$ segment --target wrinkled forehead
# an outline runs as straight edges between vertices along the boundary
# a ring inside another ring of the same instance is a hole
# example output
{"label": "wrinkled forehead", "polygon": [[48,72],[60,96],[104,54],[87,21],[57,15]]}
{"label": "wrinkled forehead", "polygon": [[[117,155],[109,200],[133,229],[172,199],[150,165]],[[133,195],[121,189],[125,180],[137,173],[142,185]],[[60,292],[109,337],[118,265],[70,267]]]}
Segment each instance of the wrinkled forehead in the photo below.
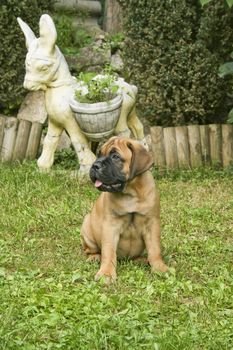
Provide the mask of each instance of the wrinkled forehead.
{"label": "wrinkled forehead", "polygon": [[115,151],[120,154],[123,158],[127,159],[131,158],[132,154],[132,153],[129,147],[129,142],[127,139],[113,138],[113,139],[109,141],[102,146],[101,151],[102,155],[106,156],[110,154],[111,151]]}

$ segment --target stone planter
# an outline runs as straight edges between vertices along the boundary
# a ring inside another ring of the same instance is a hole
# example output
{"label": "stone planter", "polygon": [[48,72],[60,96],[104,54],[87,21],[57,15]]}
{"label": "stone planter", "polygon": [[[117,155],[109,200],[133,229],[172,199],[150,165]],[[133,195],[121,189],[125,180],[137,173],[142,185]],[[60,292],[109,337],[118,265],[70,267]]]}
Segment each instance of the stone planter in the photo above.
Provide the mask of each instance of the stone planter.
{"label": "stone planter", "polygon": [[115,98],[107,102],[92,103],[92,104],[85,103],[81,103],[76,100],[74,96],[70,99],[70,106],[74,113],[75,113],[75,117],[82,131],[87,137],[90,141],[98,141],[113,134],[114,130],[119,119],[122,101],[122,95],[117,95]]}

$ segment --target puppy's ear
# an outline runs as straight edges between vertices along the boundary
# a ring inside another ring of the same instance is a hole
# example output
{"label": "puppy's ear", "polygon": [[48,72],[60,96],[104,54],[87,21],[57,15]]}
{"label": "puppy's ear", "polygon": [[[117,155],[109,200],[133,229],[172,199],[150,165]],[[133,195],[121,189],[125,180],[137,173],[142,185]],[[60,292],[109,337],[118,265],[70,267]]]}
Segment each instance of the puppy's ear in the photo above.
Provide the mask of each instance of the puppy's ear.
{"label": "puppy's ear", "polygon": [[132,156],[130,168],[130,179],[132,179],[138,175],[150,169],[154,163],[153,160],[152,154],[145,149],[140,143],[136,142],[128,142],[127,145],[130,150],[131,150],[132,154]]}

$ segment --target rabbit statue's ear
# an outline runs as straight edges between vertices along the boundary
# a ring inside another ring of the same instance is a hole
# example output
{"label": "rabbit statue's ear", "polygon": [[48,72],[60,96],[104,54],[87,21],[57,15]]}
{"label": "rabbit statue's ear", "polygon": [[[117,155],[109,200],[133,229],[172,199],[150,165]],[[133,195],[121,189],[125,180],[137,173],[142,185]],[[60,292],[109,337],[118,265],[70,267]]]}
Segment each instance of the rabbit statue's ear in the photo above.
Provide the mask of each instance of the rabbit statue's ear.
{"label": "rabbit statue's ear", "polygon": [[33,40],[37,38],[36,37],[34,33],[28,25],[19,17],[17,19],[19,25],[21,29],[24,34],[26,42],[26,45],[27,49],[28,49]]}
{"label": "rabbit statue's ear", "polygon": [[47,14],[43,14],[40,19],[39,25],[40,37],[39,39],[40,43],[41,46],[49,52],[47,53],[53,53],[54,49],[55,49],[55,45],[57,38],[57,32],[53,21],[51,17]]}

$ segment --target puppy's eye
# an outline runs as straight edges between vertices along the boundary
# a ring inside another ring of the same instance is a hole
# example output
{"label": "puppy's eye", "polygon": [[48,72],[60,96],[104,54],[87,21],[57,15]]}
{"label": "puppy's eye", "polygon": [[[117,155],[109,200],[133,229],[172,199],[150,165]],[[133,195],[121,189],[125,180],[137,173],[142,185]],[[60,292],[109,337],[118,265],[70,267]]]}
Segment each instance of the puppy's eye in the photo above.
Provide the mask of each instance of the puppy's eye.
{"label": "puppy's eye", "polygon": [[111,156],[112,159],[117,160],[121,160],[121,156],[117,153],[112,153]]}

